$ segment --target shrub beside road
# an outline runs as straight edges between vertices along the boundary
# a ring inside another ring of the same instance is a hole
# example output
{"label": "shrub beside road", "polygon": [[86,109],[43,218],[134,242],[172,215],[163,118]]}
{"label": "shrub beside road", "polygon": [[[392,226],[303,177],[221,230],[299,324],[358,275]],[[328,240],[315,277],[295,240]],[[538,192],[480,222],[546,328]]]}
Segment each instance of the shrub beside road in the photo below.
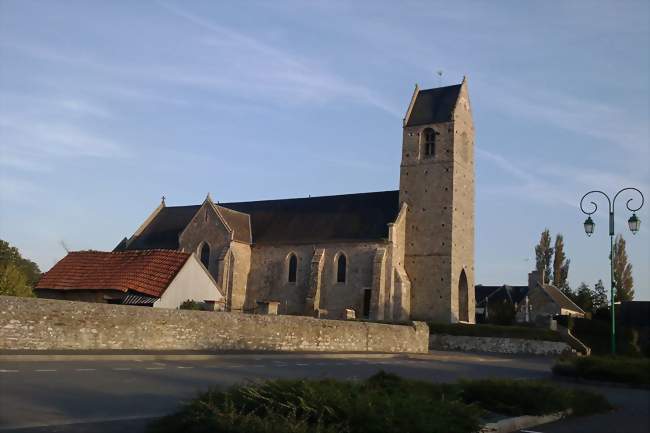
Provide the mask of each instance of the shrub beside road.
{"label": "shrub beside road", "polygon": [[614,356],[590,356],[588,357],[570,357],[561,359],[553,366],[553,373],[557,375],[598,381],[615,382],[636,386],[646,387],[650,386],[650,358]]}
{"label": "shrub beside road", "polygon": [[466,433],[478,431],[487,418],[523,415],[537,415],[571,410],[575,414],[581,415],[610,410],[611,406],[602,396],[590,392],[563,388],[536,381],[496,380],[462,381],[455,384],[437,384],[403,379],[396,375],[380,372],[364,381],[310,380],[273,380],[253,384],[237,385],[226,390],[213,388],[187,403],[177,412],[154,423],[150,428],[151,433],[183,432],[274,433],[280,432],[295,433],[386,433],[407,431],[413,433]]}

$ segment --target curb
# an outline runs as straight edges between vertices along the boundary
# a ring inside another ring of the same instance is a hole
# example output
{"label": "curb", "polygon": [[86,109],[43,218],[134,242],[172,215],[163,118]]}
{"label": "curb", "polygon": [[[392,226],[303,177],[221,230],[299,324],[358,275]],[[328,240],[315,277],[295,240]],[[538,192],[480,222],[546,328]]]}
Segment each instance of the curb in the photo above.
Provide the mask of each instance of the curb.
{"label": "curb", "polygon": [[486,424],[480,431],[480,433],[511,433],[516,432],[519,430],[537,426],[559,420],[571,414],[571,410],[570,410],[560,412],[546,415],[536,416],[531,416],[527,415],[504,419],[497,422]]}
{"label": "curb", "polygon": [[323,359],[358,359],[362,358],[367,359],[409,358],[408,354],[362,353],[311,353],[291,352],[267,354],[252,352],[247,353],[227,354],[124,354],[117,353],[111,354],[30,354],[0,355],[0,362],[33,362],[56,361],[200,361],[248,357],[272,359],[278,359],[295,356],[310,359],[316,358]]}

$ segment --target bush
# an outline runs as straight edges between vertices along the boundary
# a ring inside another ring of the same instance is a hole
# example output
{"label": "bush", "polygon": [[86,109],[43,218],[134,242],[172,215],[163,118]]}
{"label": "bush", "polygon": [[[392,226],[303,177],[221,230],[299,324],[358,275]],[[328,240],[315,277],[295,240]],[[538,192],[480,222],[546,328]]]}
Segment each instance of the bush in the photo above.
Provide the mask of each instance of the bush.
{"label": "bush", "polygon": [[[211,389],[183,406],[179,411],[152,424],[149,431],[153,433],[181,432],[194,433],[335,433],[389,433],[393,432],[428,433],[468,433],[478,431],[486,410],[512,415],[556,412],[570,408],[579,414],[609,409],[608,402],[596,394],[555,388],[539,382],[504,380],[494,381],[469,381],[456,384],[437,384],[403,379],[394,375],[381,372],[364,381],[308,380],[273,380],[257,384],[238,385],[225,390]],[[587,407],[581,401],[589,402]]]}
{"label": "bush", "polygon": [[650,386],[650,360],[646,358],[634,358],[618,356],[590,356],[588,357],[570,357],[561,359],[553,366],[553,373],[557,375],[574,377],[592,380],[616,382],[645,387]]}
{"label": "bush", "polygon": [[241,433],[333,433],[337,432],[360,433],[420,432],[465,433],[477,431],[480,425],[481,410],[473,405],[468,405],[456,398],[446,398],[445,389],[453,396],[452,387],[404,380],[386,373],[380,373],[363,382],[343,382],[331,380],[273,380],[258,384],[239,385],[224,391],[212,389],[184,406],[177,414],[164,418],[152,425],[150,432]]}
{"label": "bush", "polygon": [[[578,318],[573,318],[571,329],[572,334],[586,345],[591,348],[592,354],[599,355],[607,355],[611,353],[611,320],[594,320]],[[616,333],[617,353],[628,356],[637,356],[641,354],[639,349],[636,344],[638,337],[633,329],[618,325],[616,329]]]}
{"label": "bush", "polygon": [[612,408],[605,398],[598,394],[586,391],[563,388],[539,381],[524,381],[487,379],[489,380],[465,381],[461,382],[464,401],[477,404],[483,408],[492,412],[513,416],[528,415],[540,415],[559,412],[571,408],[575,415],[584,415],[597,412],[603,412]]}
{"label": "bush", "polygon": [[202,310],[202,303],[191,300],[187,299],[189,300],[184,301],[179,307],[179,309],[184,310]]}
{"label": "bush", "polygon": [[430,334],[443,334],[464,336],[489,337],[518,338],[536,340],[562,341],[560,334],[549,329],[520,326],[505,326],[485,324],[470,325],[464,324],[447,324],[429,323]]}

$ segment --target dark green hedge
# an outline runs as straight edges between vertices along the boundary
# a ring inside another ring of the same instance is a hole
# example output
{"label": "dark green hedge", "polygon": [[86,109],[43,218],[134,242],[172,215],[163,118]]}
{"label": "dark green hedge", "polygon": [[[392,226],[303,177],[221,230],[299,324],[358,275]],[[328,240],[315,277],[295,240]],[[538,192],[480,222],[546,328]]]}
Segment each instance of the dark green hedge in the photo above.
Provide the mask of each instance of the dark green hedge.
{"label": "dark green hedge", "polygon": [[635,358],[616,356],[591,356],[587,357],[577,357],[563,358],[556,363],[553,368],[553,373],[557,375],[573,377],[591,380],[622,383],[644,387],[650,386],[650,359],[646,358]]}
{"label": "dark green hedge", "polygon": [[[572,318],[570,321],[563,323],[565,326],[569,325],[574,336],[579,339],[591,349],[593,355],[609,355],[611,352],[611,322],[608,320],[590,319]],[[618,325],[616,329],[616,335],[617,353],[621,355],[634,356],[640,356],[645,352],[646,355],[650,354],[650,347],[641,347],[642,343],[639,340],[637,331],[631,328]]]}

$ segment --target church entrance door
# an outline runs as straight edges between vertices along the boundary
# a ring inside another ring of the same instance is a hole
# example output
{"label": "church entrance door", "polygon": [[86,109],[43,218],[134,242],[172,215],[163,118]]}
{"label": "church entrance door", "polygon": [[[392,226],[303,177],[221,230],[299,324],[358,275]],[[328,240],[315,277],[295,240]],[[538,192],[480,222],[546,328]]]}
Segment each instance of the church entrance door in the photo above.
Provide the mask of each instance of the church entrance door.
{"label": "church entrance door", "polygon": [[362,316],[365,318],[369,318],[370,312],[371,297],[372,291],[371,289],[364,289],[363,300],[363,305]]}

